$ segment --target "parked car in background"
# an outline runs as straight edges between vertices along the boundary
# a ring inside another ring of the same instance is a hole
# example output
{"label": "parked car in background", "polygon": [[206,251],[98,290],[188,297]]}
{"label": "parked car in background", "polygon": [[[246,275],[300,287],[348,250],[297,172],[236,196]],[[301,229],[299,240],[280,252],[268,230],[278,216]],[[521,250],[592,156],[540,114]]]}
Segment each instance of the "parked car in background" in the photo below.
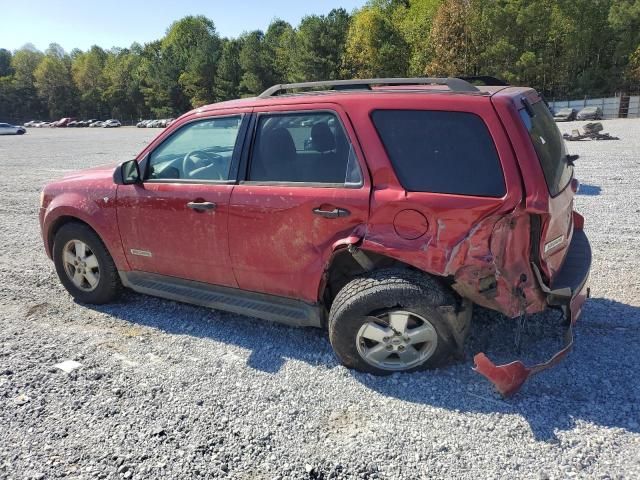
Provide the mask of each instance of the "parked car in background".
{"label": "parked car in background", "polygon": [[0,135],[21,135],[26,133],[26,128],[22,126],[18,126],[6,123],[0,123]]}
{"label": "parked car in background", "polygon": [[77,119],[73,117],[65,117],[61,119],[55,122],[54,121],[52,126],[54,126],[60,128],[64,128],[68,126],[70,122],[76,121]]}
{"label": "parked car in background", "polygon": [[137,127],[142,128],[165,128],[173,123],[176,119],[170,118],[166,119],[144,120],[138,122]]}
{"label": "parked car in background", "polygon": [[100,121],[95,121],[88,126],[92,128],[97,128],[102,127],[104,126],[104,122]]}
{"label": "parked car in background", "polygon": [[33,121],[26,122],[22,125],[25,127],[32,128],[37,127],[38,124],[44,123],[43,121],[35,120],[31,120]]}
{"label": "parked car in background", "polygon": [[115,119],[109,119],[105,121],[104,121],[102,126],[105,128],[116,128],[121,126],[121,122]]}
{"label": "parked car in background", "polygon": [[572,108],[562,108],[557,111],[553,117],[556,122],[568,121],[572,121],[576,119],[576,110]]}
{"label": "parked car in background", "polygon": [[516,392],[528,376],[548,368],[571,350],[572,330],[587,297],[591,249],[583,227],[585,219],[573,209],[578,186],[571,156],[542,97],[532,88],[476,86],[457,78],[415,78],[321,82],[273,86],[258,97],[200,107],[182,116],[141,151],[138,156],[117,166],[80,172],[46,186],[40,198],[40,222],[44,246],[65,289],[81,303],[101,304],[114,300],[125,286],[135,291],[294,325],[327,328],[331,344],[343,365],[376,375],[435,367],[452,358],[463,356],[474,304],[500,312],[513,320],[552,308],[560,311],[565,328],[564,347],[548,362],[529,367],[520,362],[496,366],[482,352],[475,355],[476,371],[488,377],[505,396]]}
{"label": "parked car in background", "polygon": [[55,123],[55,127],[59,128],[63,127],[62,128],[69,126],[67,125],[76,119],[71,117],[67,117],[61,119],[56,122]]}
{"label": "parked car in background", "polygon": [[68,122],[66,126],[69,128],[74,128],[79,127],[82,122],[81,121],[73,120],[69,122]]}
{"label": "parked car in background", "polygon": [[579,111],[577,115],[577,120],[601,120],[603,115],[602,109],[597,106],[588,106]]}

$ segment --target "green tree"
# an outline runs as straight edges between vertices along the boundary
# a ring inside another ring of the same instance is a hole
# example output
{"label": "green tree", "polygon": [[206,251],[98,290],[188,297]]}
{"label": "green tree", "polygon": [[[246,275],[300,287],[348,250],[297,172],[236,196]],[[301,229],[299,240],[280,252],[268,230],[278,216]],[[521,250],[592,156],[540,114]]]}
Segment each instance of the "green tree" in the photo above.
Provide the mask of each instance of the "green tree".
{"label": "green tree", "polygon": [[235,39],[227,40],[223,41],[222,53],[218,65],[215,86],[215,94],[216,100],[228,100],[238,98],[240,94],[240,84],[242,77],[242,70],[239,59],[242,46],[241,42]]}
{"label": "green tree", "polygon": [[296,32],[293,46],[291,50],[291,80],[296,81],[330,80],[340,78],[343,68],[345,47],[350,23],[350,17],[346,10],[341,8],[331,10],[328,15],[311,15],[303,18]]}
{"label": "green tree", "polygon": [[10,76],[13,72],[11,65],[12,55],[10,51],[4,48],[0,48],[0,77]]}
{"label": "green tree", "polygon": [[367,6],[356,12],[351,21],[345,48],[345,72],[348,76],[364,78],[373,77],[382,77],[405,76],[408,70],[409,48],[398,28],[379,6]]}
{"label": "green tree", "polygon": [[614,63],[618,71],[625,71],[626,88],[635,83],[636,89],[640,80],[638,58],[640,46],[640,0],[617,0],[612,2],[608,16],[608,20],[614,37],[615,52]]}
{"label": "green tree", "polygon": [[114,49],[108,52],[103,71],[103,77],[106,85],[103,95],[103,99],[107,104],[110,112],[109,116],[117,118],[121,117],[135,119],[145,116],[149,113],[142,90],[142,47],[137,44],[133,44],[130,49]]}
{"label": "green tree", "polygon": [[38,95],[44,102],[47,106],[50,118],[57,118],[72,115],[76,113],[77,107],[75,100],[75,93],[70,71],[68,58],[65,55],[63,50],[57,44],[52,44],[43,59],[38,65],[34,72],[35,85]]}
{"label": "green tree", "polygon": [[140,55],[141,59],[141,90],[146,106],[153,115],[159,118],[168,117],[190,109],[190,103],[184,95],[178,83],[178,73],[168,57],[163,54],[162,46],[160,41],[145,44]]}
{"label": "green tree", "polygon": [[295,46],[295,33],[292,27],[288,22],[279,19],[275,19],[269,26],[264,36],[263,52],[264,60],[269,63],[265,66],[265,71],[268,78],[267,82],[271,84],[288,82],[291,76],[291,57],[293,49]]}
{"label": "green tree", "polygon": [[412,0],[408,2],[397,2],[386,7],[389,9],[389,14],[399,29],[405,41],[410,48],[409,63],[409,75],[414,76],[423,74],[427,65],[432,60],[433,50],[430,41],[430,33],[434,19],[442,0]]}
{"label": "green tree", "polygon": [[75,85],[80,93],[80,112],[84,117],[103,116],[106,112],[106,107],[103,101],[103,95],[106,88],[106,83],[104,75],[104,68],[107,58],[106,52],[98,46],[93,46],[87,53],[77,52],[72,61],[71,72]]}
{"label": "green tree", "polygon": [[241,37],[242,45],[239,58],[243,73],[240,85],[240,94],[244,96],[257,95],[273,84],[272,58],[264,40],[264,32],[257,30],[245,34]]}
{"label": "green tree", "polygon": [[220,40],[216,32],[214,24],[211,20],[203,16],[187,16],[171,25],[165,37],[161,42],[162,60],[168,64],[164,67],[172,67],[171,76],[176,77],[178,84],[191,107],[195,107],[214,102],[214,82],[217,64],[220,54]]}
{"label": "green tree", "polygon": [[36,93],[34,73],[37,67],[44,57],[43,53],[35,49],[36,48],[29,44],[14,52],[11,61],[11,68],[14,74],[10,77],[5,77],[4,88],[5,94],[8,98],[13,98],[15,103],[14,107],[10,108],[12,112],[11,117],[16,121],[23,121],[29,119],[45,118],[47,115],[47,109]]}

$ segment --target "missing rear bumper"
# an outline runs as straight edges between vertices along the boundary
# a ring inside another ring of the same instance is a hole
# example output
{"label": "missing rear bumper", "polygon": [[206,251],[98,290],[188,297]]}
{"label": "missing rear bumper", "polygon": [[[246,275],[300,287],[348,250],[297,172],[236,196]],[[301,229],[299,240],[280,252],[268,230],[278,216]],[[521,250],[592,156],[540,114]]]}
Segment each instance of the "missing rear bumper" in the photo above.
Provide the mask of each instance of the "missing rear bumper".
{"label": "missing rear bumper", "polygon": [[536,266],[532,265],[539,284],[547,297],[547,303],[551,306],[558,306],[563,310],[566,321],[563,345],[561,349],[545,362],[528,367],[523,362],[518,360],[504,365],[496,365],[482,352],[474,356],[475,367],[472,369],[491,381],[499,393],[505,397],[515,394],[525,382],[530,377],[556,365],[569,353],[573,345],[573,326],[581,313],[583,305],[590,294],[587,284],[591,263],[591,248],[585,233],[581,230],[574,230],[574,236],[562,269],[556,276],[554,283],[551,288],[544,284],[539,271]]}
{"label": "missing rear bumper", "polygon": [[475,365],[473,370],[481,374],[491,382],[502,396],[508,397],[514,394],[518,391],[528,378],[534,375],[554,366],[562,360],[569,352],[573,345],[573,336],[572,325],[570,322],[564,333],[564,341],[562,349],[552,356],[548,361],[529,367],[525,366],[523,362],[518,360],[504,365],[496,365],[483,353],[478,353],[474,358]]}

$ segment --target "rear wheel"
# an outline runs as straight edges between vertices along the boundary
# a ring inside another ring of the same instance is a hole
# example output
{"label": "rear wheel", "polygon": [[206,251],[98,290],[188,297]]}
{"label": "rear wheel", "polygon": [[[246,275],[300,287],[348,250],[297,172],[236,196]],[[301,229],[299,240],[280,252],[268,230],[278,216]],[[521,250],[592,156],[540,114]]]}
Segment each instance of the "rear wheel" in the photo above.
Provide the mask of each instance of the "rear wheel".
{"label": "rear wheel", "polygon": [[72,296],[81,303],[98,304],[108,303],[118,296],[122,288],[118,273],[112,258],[96,233],[87,226],[79,223],[70,223],[62,226],[55,236],[53,251],[53,257],[56,270],[61,282]]}
{"label": "rear wheel", "polygon": [[450,337],[447,324],[437,307],[455,305],[455,298],[435,280],[420,273],[402,270],[381,270],[370,275],[352,280],[339,292],[332,304],[329,321],[329,334],[331,343],[338,357],[344,365],[365,372],[382,375],[400,371],[411,371],[439,366],[454,353],[454,344]]}

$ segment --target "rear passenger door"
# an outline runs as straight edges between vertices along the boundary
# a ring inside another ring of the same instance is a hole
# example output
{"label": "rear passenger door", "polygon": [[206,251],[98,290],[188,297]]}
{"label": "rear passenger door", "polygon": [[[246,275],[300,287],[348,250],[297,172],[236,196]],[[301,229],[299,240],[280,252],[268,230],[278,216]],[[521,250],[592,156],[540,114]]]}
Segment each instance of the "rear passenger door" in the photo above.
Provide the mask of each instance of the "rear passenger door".
{"label": "rear passenger door", "polygon": [[231,261],[239,287],[247,290],[300,299],[312,302],[317,301],[319,283],[326,263],[329,259],[335,242],[350,235],[357,227],[365,224],[368,217],[370,183],[355,136],[346,116],[336,105],[324,105],[323,109],[310,109],[304,106],[273,108],[255,113],[252,140],[245,153],[244,165],[245,177],[233,190],[230,203],[229,234]]}

